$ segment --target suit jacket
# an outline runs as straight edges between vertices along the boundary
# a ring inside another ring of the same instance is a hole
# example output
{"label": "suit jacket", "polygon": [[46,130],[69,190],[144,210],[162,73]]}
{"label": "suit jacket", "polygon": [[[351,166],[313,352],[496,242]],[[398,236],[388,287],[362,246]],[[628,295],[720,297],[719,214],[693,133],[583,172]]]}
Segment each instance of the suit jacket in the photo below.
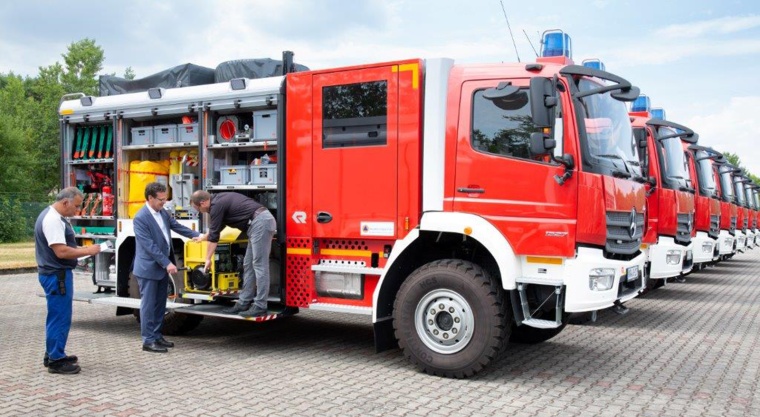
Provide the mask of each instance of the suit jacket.
{"label": "suit jacket", "polygon": [[[133,223],[136,241],[136,250],[133,268],[134,275],[140,278],[158,280],[162,279],[167,275],[166,268],[170,263],[176,263],[171,245],[167,244],[165,236],[148,208],[144,205],[136,214]],[[160,214],[168,229],[188,238],[196,237],[200,234],[182,225],[172,218],[166,210],[161,210]]]}

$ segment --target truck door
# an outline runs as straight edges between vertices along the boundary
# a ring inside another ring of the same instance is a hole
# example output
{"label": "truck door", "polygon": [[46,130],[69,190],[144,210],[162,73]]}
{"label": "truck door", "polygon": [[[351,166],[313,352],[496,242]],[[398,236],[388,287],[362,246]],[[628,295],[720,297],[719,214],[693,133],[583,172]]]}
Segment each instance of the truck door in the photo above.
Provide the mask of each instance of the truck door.
{"label": "truck door", "polygon": [[313,83],[313,204],[312,222],[314,226],[313,235],[318,238],[360,238],[369,236],[396,237],[397,199],[397,136],[398,114],[398,73],[393,71],[393,65],[315,75]]}
{"label": "truck door", "polygon": [[[573,177],[561,185],[554,178],[564,173],[563,166],[531,154],[529,138],[531,133],[541,131],[532,123],[529,100],[528,79],[511,80],[513,85],[523,88],[525,95],[508,103],[497,104],[485,98],[483,92],[505,80],[471,81],[463,84],[459,115],[453,207],[455,211],[474,213],[484,217],[497,227],[511,243],[516,253],[523,255],[537,254],[556,256],[573,256],[576,225],[577,177]],[[561,139],[571,117],[562,117],[556,128],[557,149],[555,153],[572,153],[573,142]],[[558,107],[557,114],[564,116]]]}

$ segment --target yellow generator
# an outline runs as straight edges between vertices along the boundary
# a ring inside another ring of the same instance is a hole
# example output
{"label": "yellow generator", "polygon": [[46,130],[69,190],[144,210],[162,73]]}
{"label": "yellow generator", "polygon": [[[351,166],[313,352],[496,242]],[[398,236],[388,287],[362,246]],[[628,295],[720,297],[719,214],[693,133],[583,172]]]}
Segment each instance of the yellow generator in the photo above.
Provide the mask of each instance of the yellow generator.
{"label": "yellow generator", "polygon": [[240,240],[223,243],[218,243],[211,264],[209,271],[204,271],[205,262],[208,245],[207,241],[199,242],[187,241],[184,248],[185,254],[184,263],[186,268],[184,278],[185,292],[205,294],[228,294],[235,293],[242,288],[243,264],[247,240]]}

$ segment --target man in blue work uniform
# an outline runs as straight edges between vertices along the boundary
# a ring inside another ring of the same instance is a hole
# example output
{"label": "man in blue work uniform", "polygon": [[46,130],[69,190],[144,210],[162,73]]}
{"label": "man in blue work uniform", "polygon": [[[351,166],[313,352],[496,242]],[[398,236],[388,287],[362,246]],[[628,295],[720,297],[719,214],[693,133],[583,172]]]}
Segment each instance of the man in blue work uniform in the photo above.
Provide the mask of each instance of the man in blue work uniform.
{"label": "man in blue work uniform", "polygon": [[76,356],[66,356],[65,349],[72,319],[73,281],[72,270],[77,266],[77,258],[94,255],[100,252],[100,245],[81,247],[76,245],[74,229],[65,218],[73,216],[81,209],[84,195],[77,187],[69,187],[62,190],[56,197],[55,203],[43,210],[38,217],[35,224],[35,254],[38,267],[39,281],[46,295],[47,305],[46,332],[46,351],[43,362],[50,373],[75,374],[81,370]]}

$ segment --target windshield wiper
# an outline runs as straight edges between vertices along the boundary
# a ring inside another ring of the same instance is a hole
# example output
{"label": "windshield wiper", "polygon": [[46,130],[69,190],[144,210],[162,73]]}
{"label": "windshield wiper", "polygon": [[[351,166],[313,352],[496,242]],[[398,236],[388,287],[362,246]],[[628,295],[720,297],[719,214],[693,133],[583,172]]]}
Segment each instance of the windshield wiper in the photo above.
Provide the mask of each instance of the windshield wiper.
{"label": "windshield wiper", "polygon": [[679,186],[679,191],[683,191],[688,192],[693,194],[695,193],[695,189],[685,186]]}
{"label": "windshield wiper", "polygon": [[612,172],[613,177],[617,178],[621,178],[630,179],[632,175],[630,173],[623,171],[615,169],[613,169]]}
{"label": "windshield wiper", "polygon": [[600,154],[594,156],[604,158],[609,158],[623,160],[623,158],[618,155],[614,154]]}
{"label": "windshield wiper", "polygon": [[634,181],[638,182],[639,183],[645,184],[649,182],[645,177],[637,175],[634,175],[633,177]]}

